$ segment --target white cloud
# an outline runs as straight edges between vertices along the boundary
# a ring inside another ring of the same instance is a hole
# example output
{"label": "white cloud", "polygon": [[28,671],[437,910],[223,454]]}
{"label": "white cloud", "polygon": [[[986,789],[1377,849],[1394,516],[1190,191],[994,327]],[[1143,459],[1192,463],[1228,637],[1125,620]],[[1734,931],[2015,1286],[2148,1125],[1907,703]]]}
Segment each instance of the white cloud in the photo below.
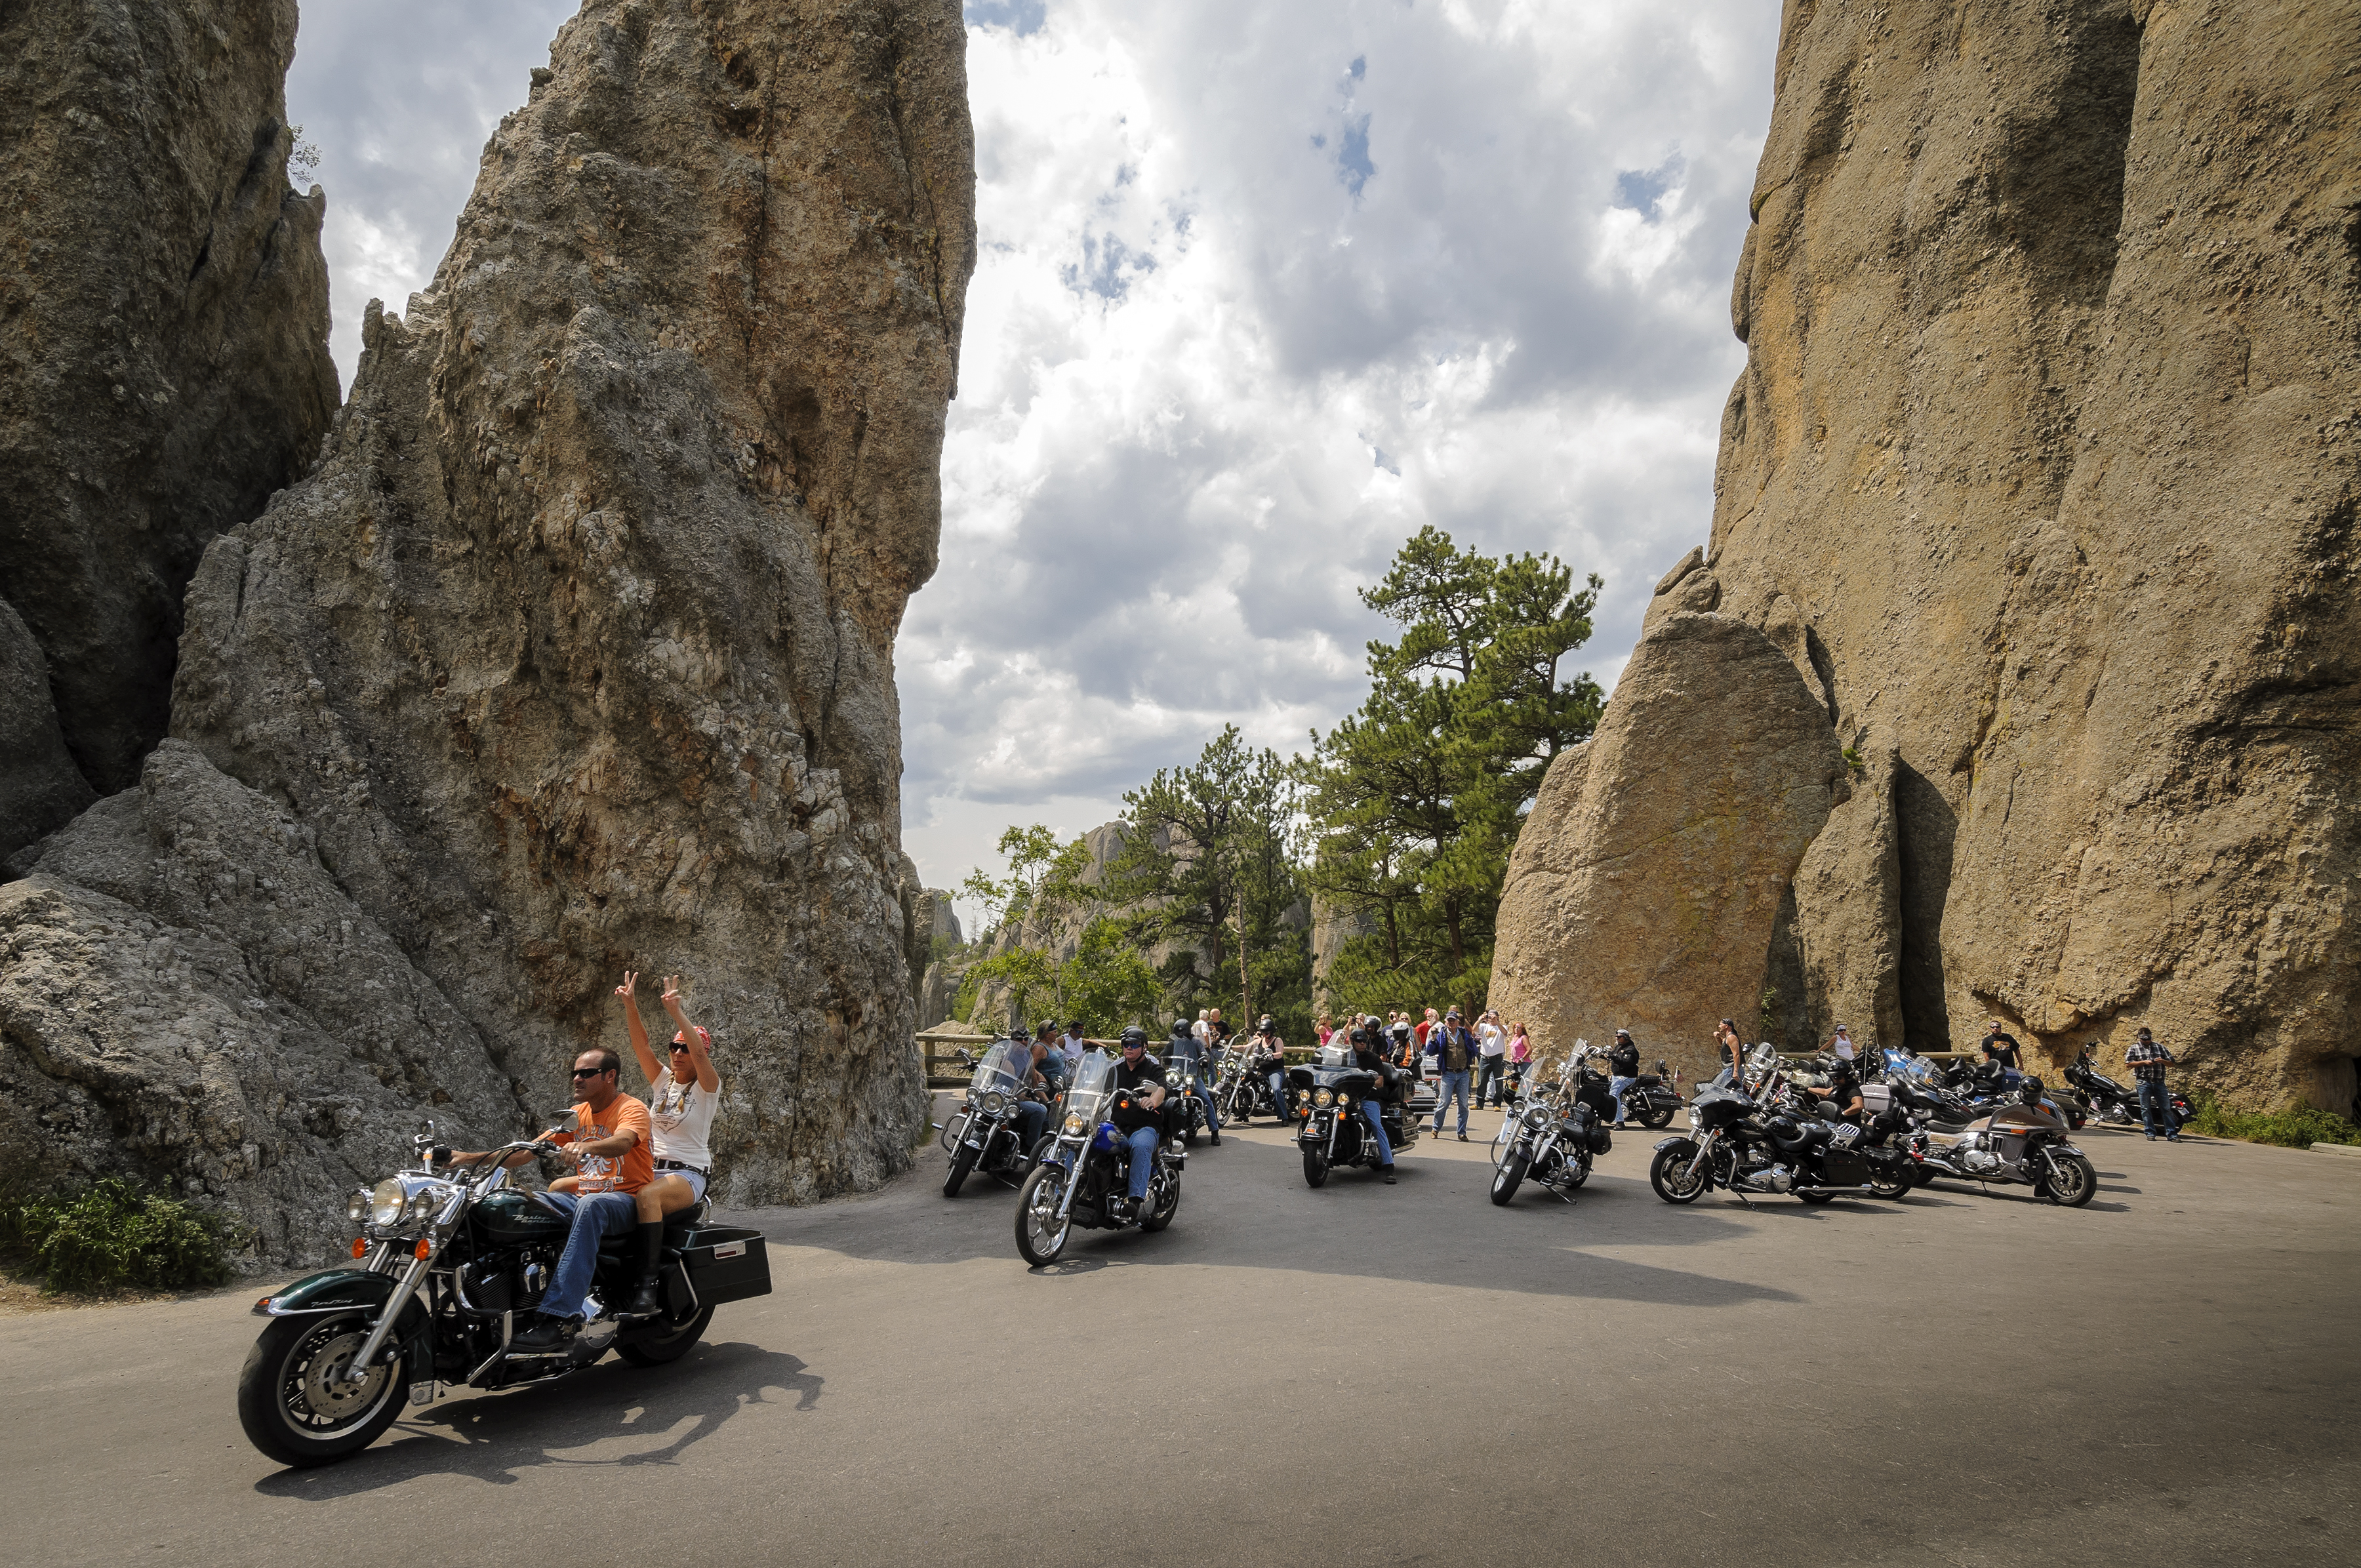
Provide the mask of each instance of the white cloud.
{"label": "white cloud", "polygon": [[[896,657],[905,708],[905,840],[932,883],[955,882],[1014,820],[1077,831],[1114,816],[1121,790],[1191,756],[1226,721],[1286,751],[1359,701],[1361,645],[1383,626],[1355,598],[1407,535],[1430,521],[1485,551],[1548,550],[1609,580],[1588,666],[1611,681],[1656,575],[1708,531],[1718,414],[1743,354],[1728,331],[1727,299],[1768,104],[1776,12],[1752,0],[1664,5],[1534,0],[969,0],[982,242],[945,457],[942,570],[913,601]],[[290,87],[291,114],[323,149],[339,362],[349,380],[366,299],[399,303],[431,277],[497,118],[519,104],[569,2],[309,0]]]}

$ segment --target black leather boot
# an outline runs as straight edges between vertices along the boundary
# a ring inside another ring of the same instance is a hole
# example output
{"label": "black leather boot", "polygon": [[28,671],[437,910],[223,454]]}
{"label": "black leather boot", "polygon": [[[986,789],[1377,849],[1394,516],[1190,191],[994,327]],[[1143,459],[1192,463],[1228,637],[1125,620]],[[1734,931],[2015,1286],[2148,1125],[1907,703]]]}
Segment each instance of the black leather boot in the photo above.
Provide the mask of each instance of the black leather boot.
{"label": "black leather boot", "polygon": [[658,1313],[663,1306],[658,1270],[664,1227],[661,1222],[640,1224],[637,1228],[642,1257],[642,1270],[636,1289],[620,1315],[630,1317],[645,1317]]}

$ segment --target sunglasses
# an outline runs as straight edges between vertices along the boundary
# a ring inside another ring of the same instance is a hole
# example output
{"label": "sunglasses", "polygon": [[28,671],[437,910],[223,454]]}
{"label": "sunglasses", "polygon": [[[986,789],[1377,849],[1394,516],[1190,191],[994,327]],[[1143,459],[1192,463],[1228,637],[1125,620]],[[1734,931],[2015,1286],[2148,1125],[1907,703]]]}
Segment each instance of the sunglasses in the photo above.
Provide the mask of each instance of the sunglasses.
{"label": "sunglasses", "polygon": [[589,1069],[575,1069],[570,1076],[577,1080],[598,1077],[613,1069],[601,1068]]}

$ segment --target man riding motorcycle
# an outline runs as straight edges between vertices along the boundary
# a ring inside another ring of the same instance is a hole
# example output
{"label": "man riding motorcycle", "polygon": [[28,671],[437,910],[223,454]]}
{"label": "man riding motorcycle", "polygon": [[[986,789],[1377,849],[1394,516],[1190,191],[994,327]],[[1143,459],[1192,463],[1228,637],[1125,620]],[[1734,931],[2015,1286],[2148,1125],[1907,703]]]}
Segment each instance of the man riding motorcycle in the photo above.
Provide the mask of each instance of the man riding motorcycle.
{"label": "man riding motorcycle", "polygon": [[1206,1032],[1200,1035],[1186,1018],[1175,1018],[1168,1046],[1168,1058],[1170,1061],[1191,1063],[1195,1071],[1193,1096],[1199,1099],[1210,1135],[1209,1146],[1220,1146],[1220,1124],[1210,1078],[1211,1055],[1216,1025],[1210,1019],[1203,1026]]}
{"label": "man riding motorcycle", "polygon": [[1379,1172],[1385,1184],[1397,1184],[1391,1146],[1382,1123],[1381,1107],[1387,1097],[1398,1091],[1397,1069],[1386,1058],[1384,1036],[1372,1026],[1374,1021],[1351,1032],[1350,1040],[1356,1066],[1375,1075],[1378,1091],[1361,1100],[1360,1112],[1370,1128],[1379,1153]]}
{"label": "man riding motorcycle", "polygon": [[[1127,1203],[1115,1217],[1125,1223],[1137,1216],[1139,1203],[1147,1195],[1153,1160],[1162,1136],[1162,1108],[1165,1098],[1161,1064],[1147,1053],[1147,1032],[1135,1025],[1123,1031],[1115,1075],[1118,1096],[1112,1119],[1128,1145]],[[1176,1038],[1188,1036],[1186,1020],[1176,1023]]]}

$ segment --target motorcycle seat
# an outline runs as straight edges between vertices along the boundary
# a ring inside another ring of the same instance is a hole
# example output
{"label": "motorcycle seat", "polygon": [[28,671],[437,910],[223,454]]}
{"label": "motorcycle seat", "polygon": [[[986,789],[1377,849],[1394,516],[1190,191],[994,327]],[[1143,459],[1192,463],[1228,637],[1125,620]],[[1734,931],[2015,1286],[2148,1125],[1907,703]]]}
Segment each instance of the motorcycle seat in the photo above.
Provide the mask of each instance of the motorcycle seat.
{"label": "motorcycle seat", "polygon": [[1659,1086],[1662,1080],[1658,1074],[1641,1074],[1635,1078],[1634,1082],[1637,1087],[1651,1088]]}
{"label": "motorcycle seat", "polygon": [[[671,1248],[682,1245],[690,1231],[704,1222],[709,1212],[709,1200],[701,1199],[687,1208],[667,1214],[664,1221],[663,1245]],[[599,1252],[629,1255],[638,1245],[636,1228],[601,1237]]]}

